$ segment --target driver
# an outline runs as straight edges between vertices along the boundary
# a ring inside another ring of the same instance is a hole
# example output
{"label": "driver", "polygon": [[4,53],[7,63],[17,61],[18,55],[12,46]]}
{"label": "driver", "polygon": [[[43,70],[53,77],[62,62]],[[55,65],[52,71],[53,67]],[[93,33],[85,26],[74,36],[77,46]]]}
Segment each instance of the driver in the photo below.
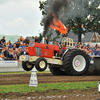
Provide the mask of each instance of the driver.
{"label": "driver", "polygon": [[58,52],[59,56],[63,55],[61,54],[65,52],[66,48],[66,47],[65,43],[63,43],[60,50],[58,50]]}

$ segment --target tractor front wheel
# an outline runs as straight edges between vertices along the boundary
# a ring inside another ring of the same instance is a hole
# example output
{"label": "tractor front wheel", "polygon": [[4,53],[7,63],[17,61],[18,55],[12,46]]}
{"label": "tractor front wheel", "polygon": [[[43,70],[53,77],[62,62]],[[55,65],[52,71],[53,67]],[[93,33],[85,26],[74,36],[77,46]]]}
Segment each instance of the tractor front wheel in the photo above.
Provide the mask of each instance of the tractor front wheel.
{"label": "tractor front wheel", "polygon": [[28,62],[22,62],[22,66],[25,71],[31,71],[33,69],[34,65],[35,64],[31,64],[27,61]]}
{"label": "tractor front wheel", "polygon": [[47,67],[47,62],[45,58],[38,58],[35,63],[35,66],[38,71],[44,71]]}

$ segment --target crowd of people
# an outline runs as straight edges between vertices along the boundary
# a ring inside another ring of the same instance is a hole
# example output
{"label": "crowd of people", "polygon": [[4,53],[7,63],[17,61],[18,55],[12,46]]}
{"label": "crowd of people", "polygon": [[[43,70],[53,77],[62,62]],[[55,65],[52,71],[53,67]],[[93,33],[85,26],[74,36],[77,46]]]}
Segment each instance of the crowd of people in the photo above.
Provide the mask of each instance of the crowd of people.
{"label": "crowd of people", "polygon": [[84,51],[92,58],[95,56],[100,56],[100,45],[97,44],[93,46],[94,45],[90,45],[90,43],[87,43],[87,44],[83,42],[83,43],[78,42],[80,43],[76,44],[78,43],[74,43],[73,47],[74,45],[74,48],[78,48]]}
{"label": "crowd of people", "polygon": [[22,37],[22,36],[18,39],[19,40],[14,43],[12,43],[9,39],[9,42],[6,42],[5,37],[4,35],[3,37],[0,41],[0,46],[1,50],[0,55],[0,60],[19,60],[19,56],[24,54],[28,54],[28,46],[31,41],[30,41],[28,37],[25,37],[27,38],[23,40]]}
{"label": "crowd of people", "polygon": [[[27,36],[26,39],[23,39],[22,36],[17,40],[19,41],[16,41],[16,42],[12,44],[12,43],[9,39],[9,43],[8,41],[7,43],[4,35],[3,37],[0,41],[0,45],[1,51],[0,56],[0,60],[19,60],[19,56],[22,55],[26,54],[27,55],[29,54],[28,50],[28,46],[30,43],[31,42],[38,42],[38,43],[42,42],[42,40],[40,41],[36,35],[35,39],[32,40],[34,41],[29,40],[29,39]],[[78,43],[73,43],[73,47],[76,48],[78,48],[84,51],[85,51],[92,59],[94,55],[100,55],[100,45],[91,46],[90,43],[87,44],[83,42],[84,43],[80,43],[80,42]],[[61,48],[60,49],[59,55],[63,54],[61,53],[64,52],[66,48],[65,47],[66,45],[61,43],[61,40],[60,42],[58,41],[53,42],[51,38],[50,37],[49,42],[46,36],[45,39],[44,43],[46,44],[57,45]]]}

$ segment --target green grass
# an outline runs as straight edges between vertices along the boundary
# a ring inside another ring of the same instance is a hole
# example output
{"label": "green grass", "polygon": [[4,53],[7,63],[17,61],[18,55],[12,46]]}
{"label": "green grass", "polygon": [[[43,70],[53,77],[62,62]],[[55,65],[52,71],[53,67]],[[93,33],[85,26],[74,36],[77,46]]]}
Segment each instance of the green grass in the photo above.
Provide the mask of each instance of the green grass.
{"label": "green grass", "polygon": [[79,89],[86,89],[97,88],[97,83],[99,82],[76,82],[72,83],[56,83],[42,84],[38,84],[38,87],[29,87],[28,83],[27,85],[6,85],[0,86],[0,93],[4,93],[15,92],[27,93],[28,92],[43,91],[46,91],[50,89],[57,89],[64,90]]}
{"label": "green grass", "polygon": [[[0,76],[2,74],[30,74],[31,72],[32,71],[28,72],[0,72]],[[36,71],[36,73],[50,73],[50,71],[44,71],[42,72]]]}

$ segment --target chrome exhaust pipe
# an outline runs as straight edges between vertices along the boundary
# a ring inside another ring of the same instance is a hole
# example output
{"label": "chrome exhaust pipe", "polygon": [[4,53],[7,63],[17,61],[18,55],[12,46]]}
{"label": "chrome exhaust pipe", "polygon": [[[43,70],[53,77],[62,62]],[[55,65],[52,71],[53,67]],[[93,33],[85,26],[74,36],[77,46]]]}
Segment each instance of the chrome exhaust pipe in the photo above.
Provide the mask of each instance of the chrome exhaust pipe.
{"label": "chrome exhaust pipe", "polygon": [[45,41],[45,37],[42,38],[42,42],[44,45]]}

